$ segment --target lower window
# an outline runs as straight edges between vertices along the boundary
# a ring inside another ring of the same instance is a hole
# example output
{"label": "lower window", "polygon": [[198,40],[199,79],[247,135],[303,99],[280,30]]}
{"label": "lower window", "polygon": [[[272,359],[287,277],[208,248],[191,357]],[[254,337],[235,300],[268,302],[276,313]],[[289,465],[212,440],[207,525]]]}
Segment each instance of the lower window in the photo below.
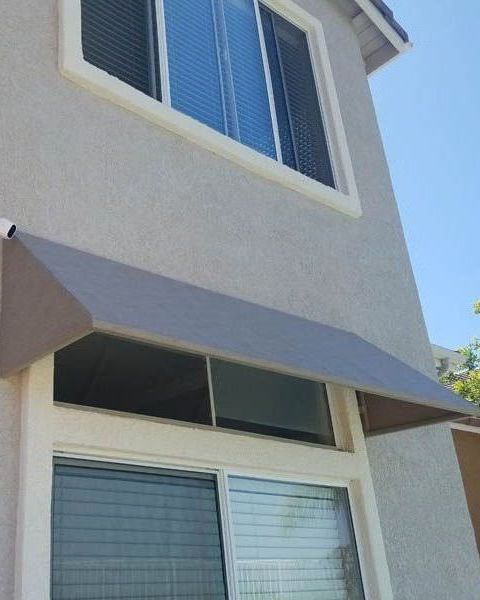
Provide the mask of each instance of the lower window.
{"label": "lower window", "polygon": [[[346,489],[229,476],[224,501],[220,503],[216,475],[169,470],[155,470],[69,460],[56,462],[54,468],[52,576],[52,600],[130,599],[137,600],[166,598],[188,600],[233,598],[235,588],[239,599],[253,600],[364,600],[363,591]],[[221,528],[229,531],[225,538],[232,541],[232,548],[223,548]],[[229,507],[229,520],[220,511],[220,504]],[[226,562],[224,549],[234,560]],[[227,579],[231,581],[232,590],[228,593]],[[233,566],[227,578],[227,563]]]}

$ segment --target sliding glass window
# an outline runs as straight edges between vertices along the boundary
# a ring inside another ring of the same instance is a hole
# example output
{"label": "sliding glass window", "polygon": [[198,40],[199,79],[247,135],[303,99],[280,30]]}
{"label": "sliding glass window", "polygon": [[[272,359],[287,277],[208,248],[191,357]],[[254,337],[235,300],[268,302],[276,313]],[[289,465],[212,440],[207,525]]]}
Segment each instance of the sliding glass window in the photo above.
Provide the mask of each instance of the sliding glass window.
{"label": "sliding glass window", "polygon": [[256,0],[161,0],[81,0],[82,14],[82,41],[85,60],[126,83],[217,131],[330,187],[335,187],[326,131],[321,109],[307,33]]}
{"label": "sliding glass window", "polygon": [[215,426],[270,436],[334,446],[335,442],[325,384],[233,363],[173,351],[101,334],[92,334],[55,353],[54,398],[56,402]]}
{"label": "sliding glass window", "polygon": [[[52,536],[52,600],[74,600],[113,599],[143,600],[164,598],[170,600],[274,600],[318,600],[363,600],[364,596],[346,489],[228,476],[224,473],[212,474],[59,459],[54,466]],[[217,485],[218,476],[227,484]]]}
{"label": "sliding glass window", "polygon": [[175,351],[106,335],[95,333],[80,340],[55,353],[54,366],[54,400],[59,403],[195,423],[323,445],[334,446],[335,442],[326,388],[322,383],[233,363]]}

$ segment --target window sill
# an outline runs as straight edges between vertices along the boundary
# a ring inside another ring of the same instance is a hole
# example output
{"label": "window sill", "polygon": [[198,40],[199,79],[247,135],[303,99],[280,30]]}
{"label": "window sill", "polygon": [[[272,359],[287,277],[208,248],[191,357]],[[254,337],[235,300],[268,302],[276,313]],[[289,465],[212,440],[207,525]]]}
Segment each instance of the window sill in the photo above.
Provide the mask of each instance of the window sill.
{"label": "window sill", "polygon": [[[160,102],[146,95],[120,80],[112,76],[84,60],[81,42],[81,12],[80,3],[63,0],[60,4],[60,39],[59,68],[63,76],[96,94],[141,116],[149,121],[189,140],[222,157],[228,159],[255,174],[301,194],[319,203],[352,217],[357,218],[362,215],[361,205],[353,178],[351,163],[349,165],[350,194],[329,187],[298,172],[228,137]],[[340,123],[343,135],[345,149],[346,143],[343,128]],[[333,82],[331,73],[328,78]],[[335,111],[339,115],[339,110]]]}

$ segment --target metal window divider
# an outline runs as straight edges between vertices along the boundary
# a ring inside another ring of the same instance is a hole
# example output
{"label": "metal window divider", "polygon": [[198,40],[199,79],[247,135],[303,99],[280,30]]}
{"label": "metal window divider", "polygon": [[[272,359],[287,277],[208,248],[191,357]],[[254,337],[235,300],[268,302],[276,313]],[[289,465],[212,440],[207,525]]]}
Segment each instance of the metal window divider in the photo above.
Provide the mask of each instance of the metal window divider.
{"label": "metal window divider", "polygon": [[230,503],[230,499],[228,479],[228,472],[224,469],[219,469],[217,473],[217,478],[219,505],[219,509],[221,525],[223,548],[224,553],[227,594],[229,600],[240,600],[240,595],[238,581],[238,573],[236,565],[236,556],[234,535],[233,528],[233,520]]}
{"label": "metal window divider", "polygon": [[207,380],[209,392],[210,410],[211,412],[212,426],[215,427],[217,426],[216,419],[216,412],[214,399],[213,382],[211,368],[211,360],[209,356],[206,357],[207,376]]}
{"label": "metal window divider", "polygon": [[171,108],[171,99],[169,73],[168,58],[168,53],[164,4],[163,0],[155,0],[155,7],[158,43],[159,64],[161,85],[162,97],[162,102]]}
{"label": "metal window divider", "polygon": [[259,0],[252,0],[254,5],[258,33],[261,50],[264,71],[270,108],[271,119],[277,157],[277,161],[283,164],[283,160],[277,116],[271,75],[266,46],[263,27],[261,19],[259,4]]}

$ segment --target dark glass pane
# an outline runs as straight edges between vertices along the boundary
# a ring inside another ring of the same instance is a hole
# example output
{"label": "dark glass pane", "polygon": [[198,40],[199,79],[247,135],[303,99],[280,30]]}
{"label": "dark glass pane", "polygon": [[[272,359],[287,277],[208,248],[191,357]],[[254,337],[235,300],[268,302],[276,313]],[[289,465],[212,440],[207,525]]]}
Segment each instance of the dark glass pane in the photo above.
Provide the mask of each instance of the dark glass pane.
{"label": "dark glass pane", "polygon": [[189,600],[206,599],[225,600],[226,596],[216,485],[213,476],[164,471],[123,470],[118,466],[85,466],[80,462],[72,461],[66,464],[55,464],[54,474],[52,536],[52,600],[82,600],[105,599],[145,600],[157,598]]}
{"label": "dark glass pane", "polygon": [[217,426],[281,437],[331,445],[335,444],[328,406],[325,385],[316,382],[217,360],[211,360],[212,380]]}
{"label": "dark glass pane", "polygon": [[85,60],[150,96],[161,99],[159,75],[158,47],[155,12],[155,2],[151,0],[82,0],[81,6],[82,14],[82,41]]}
{"label": "dark glass pane", "polygon": [[331,187],[335,186],[328,146],[315,80],[306,33],[285,19],[262,6],[262,20],[267,47],[267,51],[272,78],[276,109],[278,114],[280,138],[285,149],[285,164],[293,166],[291,149],[289,148],[290,138],[293,139],[295,155],[295,168],[303,174],[319,181]]}
{"label": "dark glass pane", "polygon": [[210,406],[206,362],[204,358],[173,352],[156,347],[99,334],[92,334],[59,351],[55,355],[54,401],[192,422],[211,424]]}

